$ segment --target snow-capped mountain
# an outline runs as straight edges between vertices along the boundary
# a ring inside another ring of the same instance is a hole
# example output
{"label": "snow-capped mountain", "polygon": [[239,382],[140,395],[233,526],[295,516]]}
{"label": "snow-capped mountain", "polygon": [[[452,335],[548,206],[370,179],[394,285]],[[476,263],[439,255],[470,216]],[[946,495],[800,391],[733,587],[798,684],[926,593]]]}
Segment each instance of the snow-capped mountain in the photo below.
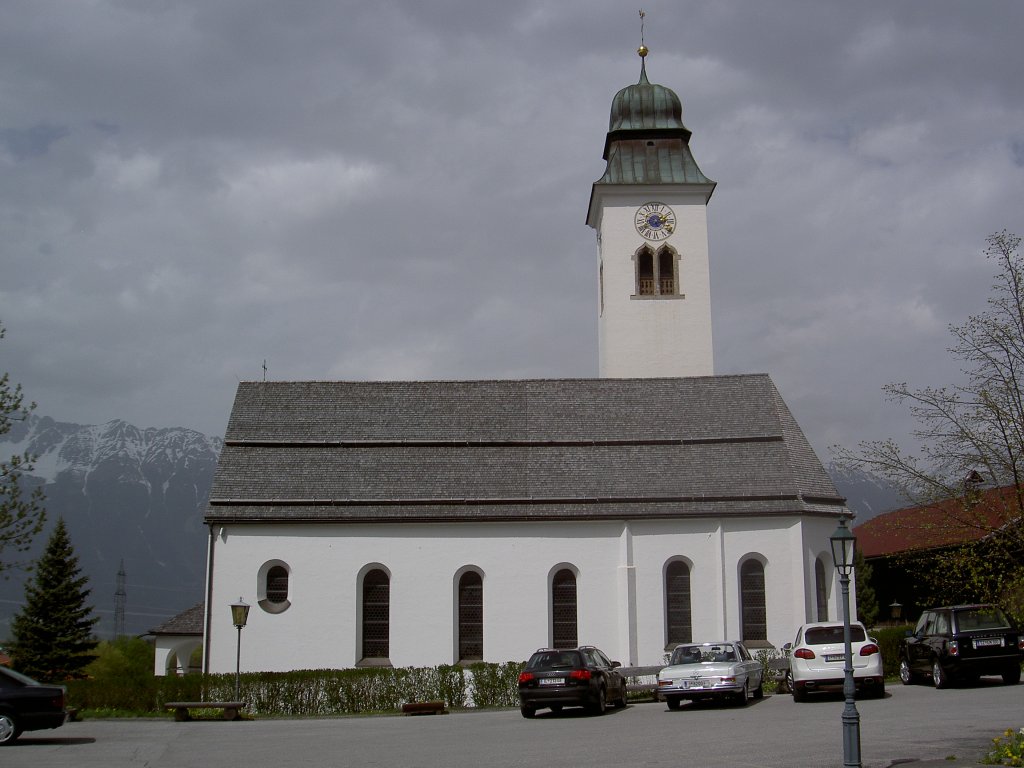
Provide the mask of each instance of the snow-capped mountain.
{"label": "snow-capped mountain", "polygon": [[831,463],[827,468],[829,474],[840,494],[846,497],[848,506],[856,516],[855,524],[859,525],[883,513],[906,506],[908,502],[901,497],[897,489],[878,476],[858,470],[844,470]]}
{"label": "snow-capped mountain", "polygon": [[[140,634],[202,600],[207,532],[201,522],[223,440],[183,428],[141,429],[118,419],[96,427],[72,424],[34,415],[0,438],[0,454],[7,456],[27,450],[39,457],[30,476],[45,485],[48,528],[36,541],[33,557],[43,548],[54,521],[63,516],[83,570],[90,577],[91,601],[101,619],[96,630],[101,637],[113,635],[118,573],[123,561],[125,576],[125,630],[130,634]],[[7,635],[7,622],[23,600],[24,574],[15,571],[7,582],[0,581],[0,639]]]}

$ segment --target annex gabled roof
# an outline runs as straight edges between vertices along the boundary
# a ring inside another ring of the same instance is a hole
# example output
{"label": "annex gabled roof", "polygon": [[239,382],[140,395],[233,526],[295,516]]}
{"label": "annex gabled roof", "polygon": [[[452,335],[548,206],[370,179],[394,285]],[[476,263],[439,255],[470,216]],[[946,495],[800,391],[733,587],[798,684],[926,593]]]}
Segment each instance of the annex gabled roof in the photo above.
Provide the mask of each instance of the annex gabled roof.
{"label": "annex gabled roof", "polygon": [[689,378],[382,382],[246,382],[239,384],[206,514],[207,523],[281,521],[362,522],[616,519],[811,514],[848,514],[842,500],[767,374]]}
{"label": "annex gabled roof", "polygon": [[1000,528],[1015,517],[1018,507],[1014,485],[980,490],[976,505],[969,510],[965,510],[960,499],[946,499],[929,504],[907,507],[876,516],[853,529],[858,541],[858,547],[866,558],[891,555],[903,552],[934,549],[979,541]]}
{"label": "annex gabled roof", "polygon": [[171,618],[156,628],[150,630],[149,635],[202,635],[205,617],[205,603],[200,603]]}

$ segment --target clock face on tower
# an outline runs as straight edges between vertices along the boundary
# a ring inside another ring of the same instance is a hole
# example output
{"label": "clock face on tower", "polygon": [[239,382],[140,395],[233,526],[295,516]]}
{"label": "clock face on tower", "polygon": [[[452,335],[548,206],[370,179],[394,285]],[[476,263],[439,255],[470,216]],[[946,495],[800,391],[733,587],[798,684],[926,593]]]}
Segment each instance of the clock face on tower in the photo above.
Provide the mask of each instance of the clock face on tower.
{"label": "clock face on tower", "polygon": [[640,207],[635,214],[635,227],[639,234],[644,238],[651,241],[661,241],[667,239],[674,231],[676,224],[675,214],[669,206],[659,202],[649,202]]}

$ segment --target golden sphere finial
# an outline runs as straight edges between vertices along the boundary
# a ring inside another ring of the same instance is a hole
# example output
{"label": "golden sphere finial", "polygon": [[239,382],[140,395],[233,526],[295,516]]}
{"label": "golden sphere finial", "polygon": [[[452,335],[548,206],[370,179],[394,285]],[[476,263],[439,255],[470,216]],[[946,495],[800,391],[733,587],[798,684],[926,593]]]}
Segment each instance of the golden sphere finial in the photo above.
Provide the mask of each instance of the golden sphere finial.
{"label": "golden sphere finial", "polygon": [[638,53],[641,58],[645,58],[648,53],[648,49],[645,45],[641,45],[637,50]]}

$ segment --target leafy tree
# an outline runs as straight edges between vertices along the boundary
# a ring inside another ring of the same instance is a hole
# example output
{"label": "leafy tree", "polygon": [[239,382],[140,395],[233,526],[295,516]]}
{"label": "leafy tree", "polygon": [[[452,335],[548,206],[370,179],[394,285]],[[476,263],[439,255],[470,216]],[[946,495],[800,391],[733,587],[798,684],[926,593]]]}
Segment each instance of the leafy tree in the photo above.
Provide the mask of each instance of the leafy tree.
{"label": "leafy tree", "polygon": [[92,628],[99,617],[92,617],[92,607],[86,603],[91,590],[86,587],[88,577],[81,574],[63,519],[59,519],[38,563],[32,581],[26,585],[26,602],[23,608],[12,620],[11,629],[14,641],[11,653],[16,669],[45,681],[61,681],[82,676],[82,669],[96,657],[90,652],[98,645],[92,634]]}
{"label": "leafy tree", "polygon": [[[27,451],[13,456],[6,460],[0,460],[0,574],[25,564],[4,558],[4,550],[8,548],[16,553],[25,553],[29,548],[33,539],[42,529],[45,519],[42,488],[38,486],[28,493],[22,484],[23,475],[33,470],[36,457]],[[35,403],[24,406],[21,384],[11,385],[9,375],[5,372],[0,377],[0,436],[7,434],[15,421],[25,420],[35,407]],[[5,329],[0,324],[0,340],[5,337]]]}
{"label": "leafy tree", "polygon": [[[892,383],[883,388],[889,400],[908,407],[918,426],[913,433],[920,446],[912,453],[891,440],[860,443],[857,449],[834,448],[838,466],[870,472],[894,485],[908,504],[931,510],[926,528],[972,533],[981,545],[946,548],[929,571],[931,591],[944,600],[968,599],[1014,603],[1024,575],[1020,554],[1024,553],[1024,323],[1024,260],[1019,251],[1021,238],[1004,230],[988,237],[985,255],[999,267],[985,310],[950,328],[954,341],[948,352],[962,364],[963,383],[948,387],[911,388],[907,383]],[[1001,487],[1005,492],[985,492],[983,488]]]}
{"label": "leafy tree", "polygon": [[97,645],[95,658],[88,664],[85,670],[88,676],[98,682],[106,684],[118,684],[131,687],[146,688],[154,678],[154,646],[142,638],[132,637],[121,637],[111,641],[102,641]]}

